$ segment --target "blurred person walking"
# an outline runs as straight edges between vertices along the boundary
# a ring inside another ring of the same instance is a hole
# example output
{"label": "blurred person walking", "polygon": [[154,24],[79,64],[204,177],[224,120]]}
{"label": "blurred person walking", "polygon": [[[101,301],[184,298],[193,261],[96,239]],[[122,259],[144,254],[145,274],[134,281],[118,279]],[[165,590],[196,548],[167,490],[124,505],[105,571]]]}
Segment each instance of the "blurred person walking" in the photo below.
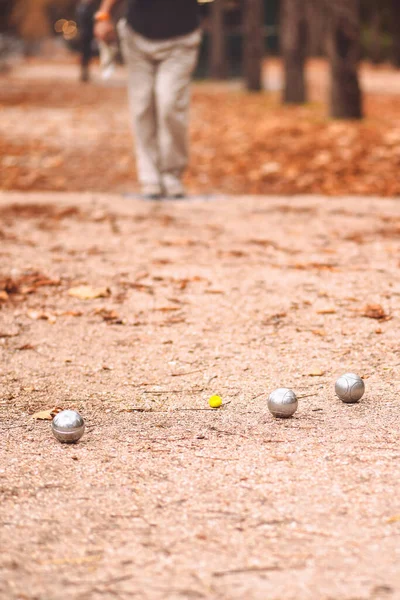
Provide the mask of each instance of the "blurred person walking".
{"label": "blurred person walking", "polygon": [[[197,0],[127,0],[126,18],[120,20],[117,26],[123,53],[128,69],[128,87],[131,112],[135,136],[136,154],[139,179],[144,196],[150,199],[157,199],[162,197],[183,198],[185,194],[182,177],[188,161],[188,115],[191,77],[196,66],[201,39]],[[106,43],[112,41],[116,33],[110,14],[119,0],[102,0],[99,10],[95,15],[95,36]]]}
{"label": "blurred person walking", "polygon": [[100,0],[79,0],[76,11],[76,15],[80,36],[81,66],[80,79],[84,82],[89,81],[89,67],[93,54],[94,24],[94,15],[99,8]]}

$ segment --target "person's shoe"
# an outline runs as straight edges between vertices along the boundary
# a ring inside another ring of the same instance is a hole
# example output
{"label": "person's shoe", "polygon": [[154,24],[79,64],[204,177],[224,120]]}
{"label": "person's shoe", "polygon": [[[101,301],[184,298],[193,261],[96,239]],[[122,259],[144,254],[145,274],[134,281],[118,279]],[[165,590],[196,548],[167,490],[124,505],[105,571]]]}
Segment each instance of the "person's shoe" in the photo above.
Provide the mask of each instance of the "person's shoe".
{"label": "person's shoe", "polygon": [[161,199],[162,195],[162,191],[160,187],[156,184],[147,184],[149,185],[144,185],[142,188],[142,192],[141,197],[147,200],[157,200]]}
{"label": "person's shoe", "polygon": [[186,195],[186,191],[180,178],[173,174],[168,173],[163,175],[162,180],[163,187],[165,192],[165,196],[169,199],[183,199]]}
{"label": "person's shoe", "polygon": [[160,200],[162,196],[160,193],[151,193],[147,194],[143,194],[142,197],[143,199],[148,200],[154,201],[156,200]]}

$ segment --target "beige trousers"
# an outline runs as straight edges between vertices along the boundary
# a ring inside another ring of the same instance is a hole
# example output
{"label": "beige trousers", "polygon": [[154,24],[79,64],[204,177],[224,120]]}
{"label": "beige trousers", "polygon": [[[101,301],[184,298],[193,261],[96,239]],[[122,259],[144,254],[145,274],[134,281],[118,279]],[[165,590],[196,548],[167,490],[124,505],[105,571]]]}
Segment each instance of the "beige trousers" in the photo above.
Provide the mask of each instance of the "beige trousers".
{"label": "beige trousers", "polygon": [[124,19],[117,24],[125,61],[128,68],[130,106],[133,124],[139,181],[144,192],[150,194],[165,193],[172,196],[183,193],[181,177],[188,161],[188,114],[190,94],[189,89],[191,77],[196,65],[201,38],[201,34],[199,30],[184,36],[161,41],[147,39],[133,31]]}

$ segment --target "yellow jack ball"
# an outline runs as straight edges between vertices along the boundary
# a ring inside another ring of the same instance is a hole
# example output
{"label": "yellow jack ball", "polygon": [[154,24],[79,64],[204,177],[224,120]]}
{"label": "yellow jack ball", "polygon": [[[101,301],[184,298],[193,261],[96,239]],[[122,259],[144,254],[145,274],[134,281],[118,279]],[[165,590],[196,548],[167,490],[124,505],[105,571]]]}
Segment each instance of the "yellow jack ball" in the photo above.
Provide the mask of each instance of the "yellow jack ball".
{"label": "yellow jack ball", "polygon": [[209,400],[209,404],[211,408],[218,408],[222,405],[222,401],[221,397],[217,395],[212,395]]}

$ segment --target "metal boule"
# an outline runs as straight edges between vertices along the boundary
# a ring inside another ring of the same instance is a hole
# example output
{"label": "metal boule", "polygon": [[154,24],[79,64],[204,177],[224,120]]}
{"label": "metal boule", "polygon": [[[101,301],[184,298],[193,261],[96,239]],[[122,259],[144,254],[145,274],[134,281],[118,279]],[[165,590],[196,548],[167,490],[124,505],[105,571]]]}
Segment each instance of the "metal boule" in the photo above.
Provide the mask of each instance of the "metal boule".
{"label": "metal boule", "polygon": [[78,412],[71,410],[64,410],[59,413],[53,418],[51,426],[53,434],[57,440],[63,443],[76,443],[82,436],[85,429],[85,424],[83,418]]}
{"label": "metal boule", "polygon": [[278,418],[288,418],[292,416],[296,411],[298,407],[298,400],[295,393],[291,390],[287,388],[278,388],[271,393],[268,399],[268,408],[272,415]]}
{"label": "metal boule", "polygon": [[355,403],[359,401],[363,395],[365,391],[365,386],[364,382],[361,377],[356,374],[352,373],[346,373],[337,379],[335,386],[335,393],[343,402],[348,403]]}

